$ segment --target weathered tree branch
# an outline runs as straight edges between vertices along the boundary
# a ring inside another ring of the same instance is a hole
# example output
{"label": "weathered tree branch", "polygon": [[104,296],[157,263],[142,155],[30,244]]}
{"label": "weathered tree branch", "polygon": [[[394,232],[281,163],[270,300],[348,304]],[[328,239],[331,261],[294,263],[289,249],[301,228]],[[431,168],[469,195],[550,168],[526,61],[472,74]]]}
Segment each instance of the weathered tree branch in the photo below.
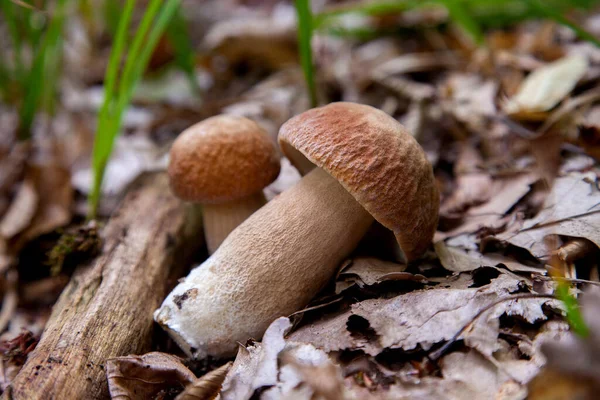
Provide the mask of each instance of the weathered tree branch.
{"label": "weathered tree branch", "polygon": [[4,398],[21,399],[96,399],[109,397],[104,365],[107,358],[131,354],[140,354],[149,350],[153,322],[152,313],[160,304],[176,277],[183,273],[182,268],[202,242],[200,224],[190,207],[185,206],[171,194],[165,174],[154,174],[141,177],[127,195],[118,211],[114,214],[105,229],[103,252],[92,264],[82,267],[76,272],[55,306],[53,312],[39,343],[14,381],[4,394]]}

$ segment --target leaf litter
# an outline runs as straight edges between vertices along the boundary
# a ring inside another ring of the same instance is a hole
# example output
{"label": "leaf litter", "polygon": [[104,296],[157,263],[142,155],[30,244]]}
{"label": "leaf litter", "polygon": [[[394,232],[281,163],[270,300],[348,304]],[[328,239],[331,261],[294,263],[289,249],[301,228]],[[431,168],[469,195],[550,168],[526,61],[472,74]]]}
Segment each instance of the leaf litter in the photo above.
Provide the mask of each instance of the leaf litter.
{"label": "leaf litter", "polygon": [[[188,361],[165,351],[107,359],[107,378],[112,398],[210,398],[220,392],[220,399],[383,399],[544,398],[543,388],[557,382],[574,394],[599,387],[596,361],[598,329],[591,286],[598,280],[600,209],[598,156],[600,152],[599,84],[600,59],[598,49],[548,22],[526,23],[487,33],[486,48],[476,48],[454,30],[441,31],[434,26],[448,19],[448,13],[416,10],[343,22],[381,28],[394,22],[410,31],[410,38],[384,36],[373,39],[346,38],[318,32],[312,42],[321,100],[351,100],[379,107],[407,125],[432,161],[442,199],[439,230],[428,253],[416,263],[402,264],[379,238],[366,240],[362,248],[341,266],[337,278],[298,319],[277,318],[262,339],[242,344],[231,367],[222,359],[199,372]],[[301,71],[297,66],[295,23],[290,5],[208,1],[205,8],[183,6],[195,22],[191,35],[199,52],[195,70],[202,83],[200,94],[181,89],[182,74],[171,71],[145,79],[128,114],[116,150],[108,164],[105,192],[114,199],[101,207],[107,217],[132,180],[146,171],[165,169],[167,147],[184,126],[222,112],[250,117],[266,129],[274,141],[282,123],[309,107]],[[88,122],[100,105],[97,73],[86,68],[66,79],[64,108],[55,122],[65,118],[65,129],[36,129],[62,140],[62,151],[44,144],[43,135],[35,135],[27,145],[3,137],[0,146],[0,257],[2,314],[10,315],[1,343],[2,357],[0,384],[6,388],[37,341],[54,300],[68,279],[70,268],[56,269],[53,277],[47,260],[63,266],[79,256],[62,250],[68,246],[85,258],[93,255],[102,235],[102,223],[89,231],[80,223],[90,182],[88,163],[91,142]],[[592,333],[587,339],[574,338],[563,319],[563,304],[548,297],[555,287],[545,275],[551,255],[565,253],[563,259],[574,272],[573,294],[583,291],[583,311]],[[297,171],[284,159],[281,177],[265,191],[269,200],[301,179]],[[0,129],[15,130],[8,111],[0,107]],[[85,65],[101,65],[105,60],[91,52]],[[316,10],[332,7],[331,1],[313,2]],[[160,337],[152,348],[170,348]],[[591,15],[586,24],[591,31],[598,18]],[[31,261],[30,248],[44,255]]]}

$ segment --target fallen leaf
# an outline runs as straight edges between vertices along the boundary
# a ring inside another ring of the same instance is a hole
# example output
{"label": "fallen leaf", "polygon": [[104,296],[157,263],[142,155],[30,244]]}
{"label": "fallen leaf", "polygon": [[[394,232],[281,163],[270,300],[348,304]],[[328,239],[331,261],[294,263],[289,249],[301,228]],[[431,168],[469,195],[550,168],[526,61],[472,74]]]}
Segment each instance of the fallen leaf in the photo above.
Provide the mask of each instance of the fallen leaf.
{"label": "fallen leaf", "polygon": [[300,174],[296,168],[292,166],[290,162],[287,158],[283,157],[281,160],[281,168],[280,173],[276,179],[268,186],[264,189],[265,195],[268,201],[272,200],[276,196],[279,194],[295,185],[301,178]]}
{"label": "fallen leaf", "polygon": [[274,386],[277,382],[277,357],[279,353],[285,346],[284,334],[292,326],[288,318],[279,318],[272,323],[264,334],[262,343],[255,343],[240,349],[232,367],[223,384],[223,389],[221,393],[222,400],[236,400],[249,399],[256,390],[264,386]]}
{"label": "fallen leaf", "polygon": [[232,365],[232,362],[228,362],[220,367],[208,373],[196,380],[186,387],[184,391],[177,396],[174,400],[213,400],[218,396],[225,378]]}
{"label": "fallen leaf", "polygon": [[274,9],[272,16],[264,17],[242,17],[221,21],[212,26],[204,39],[205,46],[210,50],[225,57],[232,65],[244,61],[275,69],[295,63],[297,59],[296,42],[296,25],[294,9],[287,5],[280,5]]}
{"label": "fallen leaf", "polygon": [[485,228],[498,229],[504,227],[507,222],[507,214],[509,210],[531,190],[531,185],[538,179],[534,174],[519,174],[518,176],[500,177],[494,179],[492,187],[490,191],[490,200],[479,206],[471,207],[465,214],[461,225],[447,232],[436,232],[434,242],[466,233],[473,233]]}
{"label": "fallen leaf", "polygon": [[461,146],[460,153],[454,167],[454,172],[456,176],[455,187],[451,195],[441,204],[440,211],[440,215],[449,217],[463,212],[470,207],[480,205],[490,199],[493,181],[489,173],[479,169],[483,163],[483,161],[477,150],[470,143],[466,143]]}
{"label": "fallen leaf", "polygon": [[359,386],[347,377],[346,381],[353,398],[369,400],[427,400],[431,399],[442,400],[485,399],[524,399],[526,395],[526,389],[512,380],[510,376],[500,370],[491,362],[474,350],[470,350],[465,353],[457,352],[448,355],[441,360],[441,377],[427,376],[420,378],[413,382],[397,381],[387,387],[374,391]]}
{"label": "fallen leaf", "polygon": [[[354,304],[346,313],[305,326],[290,335],[289,340],[310,343],[328,352],[346,348],[364,350],[367,354],[376,355],[386,348],[410,350],[419,346],[426,350],[436,344],[450,339],[481,310],[488,305],[519,290],[522,286],[522,281],[515,276],[502,273],[484,287],[459,289],[451,288],[437,288],[415,291],[389,299],[371,299]],[[472,329],[464,333],[463,338],[474,338],[478,332],[476,328],[479,324],[492,324],[493,330],[485,330],[496,338],[498,333],[497,322],[499,315],[518,316],[530,323],[546,319],[541,307],[544,303],[555,304],[553,300],[543,299],[503,301],[476,320]],[[372,331],[369,338],[357,334],[354,338],[348,329],[351,319],[358,319]]]}
{"label": "fallen leaf", "polygon": [[532,72],[522,83],[517,93],[503,104],[503,109],[506,113],[522,119],[531,119],[537,113],[548,111],[554,107],[568,95],[588,70],[588,62],[586,58],[581,56],[569,56],[556,61],[541,67]]}
{"label": "fallen leaf", "polygon": [[[115,147],[106,167],[104,178],[101,190],[104,195],[118,195],[134,180],[142,173],[148,171],[155,171],[165,169],[168,163],[167,148],[160,148],[147,138],[140,136],[120,136],[115,143]],[[93,181],[93,172],[89,166],[75,171],[72,178],[73,187],[85,194],[90,194]]]}
{"label": "fallen leaf", "polygon": [[21,183],[11,204],[0,222],[0,235],[6,239],[10,239],[21,232],[28,227],[36,212],[38,205],[38,195],[35,189],[34,181],[27,179]]}
{"label": "fallen leaf", "polygon": [[39,198],[38,206],[36,212],[27,228],[20,233],[15,239],[16,243],[14,247],[19,248],[25,243],[41,235],[52,231],[67,224],[71,219],[72,213],[71,206],[73,202],[73,190],[71,184],[71,176],[68,170],[59,164],[50,162],[37,164],[30,163],[26,172],[27,179],[30,179],[35,184],[35,188]]}
{"label": "fallen leaf", "polygon": [[589,337],[584,338],[576,337],[574,333],[568,332],[558,337],[547,337],[542,340],[541,349],[547,360],[546,368],[529,384],[530,398],[537,400],[547,399],[551,395],[553,399],[565,400],[574,398],[591,399],[596,398],[600,385],[600,290],[594,286],[590,286],[581,297],[581,307],[584,319],[590,331]]}
{"label": "fallen leaf", "polygon": [[299,114],[310,107],[308,97],[304,88],[302,71],[298,68],[287,68],[273,74],[253,87],[242,95],[240,100],[223,108],[224,113],[247,117],[254,120],[266,130],[273,141],[278,146],[277,137],[280,126],[293,116]]}
{"label": "fallen leaf", "polygon": [[4,392],[18,373],[25,362],[28,355],[36,346],[39,340],[39,335],[26,330],[21,330],[20,334],[9,340],[2,340],[0,343],[0,352],[2,356],[0,359],[0,389]]}
{"label": "fallen leaf", "polygon": [[128,399],[133,400],[138,399],[142,400],[153,398],[160,392],[172,389],[183,390],[185,386],[195,381],[196,377],[181,361],[178,357],[169,354],[158,352],[152,352],[139,356],[133,355],[108,359],[106,363],[106,372],[111,399]]}
{"label": "fallen leaf", "polygon": [[547,257],[553,249],[549,249],[544,241],[545,237],[549,235],[559,235],[584,238],[590,240],[600,247],[600,194],[597,184],[595,174],[591,173],[583,174],[574,173],[563,177],[557,178],[545,201],[542,209],[534,218],[524,221],[522,228],[516,232],[508,232],[498,235],[498,239],[506,241],[516,246],[524,248],[537,258]]}
{"label": "fallen leaf", "polygon": [[[284,334],[292,326],[288,318],[279,318],[272,323],[265,333],[262,343],[254,343],[240,349],[232,367],[225,380],[221,394],[221,400],[246,400],[260,395],[261,399],[287,399],[310,400],[314,395],[334,392],[341,389],[339,385],[331,382],[322,382],[315,373],[315,369],[331,376],[339,377],[339,372],[331,363],[326,353],[308,344],[297,343],[284,339]],[[325,399],[335,400],[342,399],[342,397],[321,397]]]}
{"label": "fallen leaf", "polygon": [[426,276],[404,272],[408,265],[386,261],[371,257],[358,257],[348,261],[346,265],[339,273],[336,283],[336,294],[340,293],[353,285],[357,285],[361,288],[392,280],[406,280],[422,282],[426,281]]}
{"label": "fallen leaf", "polygon": [[10,198],[12,197],[14,185],[22,180],[27,159],[30,153],[30,143],[26,142],[11,144],[12,148],[9,147],[5,150],[0,148],[0,217],[4,214],[10,203]]}
{"label": "fallen leaf", "polygon": [[447,270],[454,272],[459,272],[472,271],[479,268],[488,266],[495,267],[501,264],[510,270],[516,272],[528,272],[545,274],[545,269],[538,267],[528,266],[510,258],[497,253],[485,254],[481,254],[480,252],[467,249],[463,249],[447,245],[443,240],[433,245],[441,263]]}
{"label": "fallen leaf", "polygon": [[497,112],[495,104],[495,99],[498,89],[498,83],[492,80],[483,80],[479,75],[462,73],[451,73],[442,90],[447,95],[447,102],[443,106],[449,112],[459,121],[463,122],[471,129],[476,132],[481,132],[485,127],[485,123],[488,118],[495,116]]}

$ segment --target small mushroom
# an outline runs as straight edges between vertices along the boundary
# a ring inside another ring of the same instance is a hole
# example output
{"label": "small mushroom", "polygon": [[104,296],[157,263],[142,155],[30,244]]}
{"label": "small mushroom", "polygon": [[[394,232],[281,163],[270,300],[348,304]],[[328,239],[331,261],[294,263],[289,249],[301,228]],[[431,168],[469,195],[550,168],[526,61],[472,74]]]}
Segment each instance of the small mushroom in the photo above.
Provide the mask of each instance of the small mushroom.
{"label": "small mushroom", "polygon": [[155,315],[155,320],[164,327],[188,354],[196,357],[232,355],[238,342],[244,343],[249,337],[260,338],[269,324],[278,317],[288,315],[302,308],[331,280],[340,264],[355,247],[375,219],[394,232],[407,260],[414,260],[429,246],[437,224],[439,197],[434,180],[432,168],[419,144],[396,120],[383,112],[369,106],[350,103],[334,103],[327,106],[310,110],[291,119],[282,126],[279,136],[283,151],[304,171],[314,168],[294,186],[278,196],[255,213],[231,233],[218,250],[200,266],[195,269],[171,292]]}
{"label": "small mushroom", "polygon": [[204,120],[190,127],[180,134],[171,148],[168,172],[172,191],[183,200],[202,204],[205,234],[208,250],[211,255],[216,250],[231,231],[267,202],[262,189],[275,180],[280,170],[280,164],[276,148],[264,130],[253,121],[246,118],[230,115],[218,115]]}

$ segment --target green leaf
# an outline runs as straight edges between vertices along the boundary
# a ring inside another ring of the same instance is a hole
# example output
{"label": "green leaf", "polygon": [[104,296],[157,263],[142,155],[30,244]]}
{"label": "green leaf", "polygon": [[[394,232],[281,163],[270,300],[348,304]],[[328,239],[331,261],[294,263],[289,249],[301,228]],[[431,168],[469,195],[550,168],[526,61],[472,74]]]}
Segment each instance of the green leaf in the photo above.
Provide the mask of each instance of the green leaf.
{"label": "green leaf", "polygon": [[127,38],[127,34],[135,1],[128,0],[118,26],[115,44],[112,50],[106,74],[105,85],[105,97],[98,121],[93,153],[92,165],[94,173],[94,179],[91,193],[89,199],[89,219],[96,216],[105,168],[113,148],[115,140],[121,129],[123,115],[130,102],[135,86],[142,76],[160,37],[164,32],[169,21],[179,5],[180,0],[151,0],[136,31],[132,44],[128,52],[125,64],[117,86],[117,79],[118,69]]}
{"label": "green leaf", "polygon": [[27,140],[31,134],[31,129],[36,114],[42,105],[46,105],[51,111],[56,92],[56,83],[59,73],[59,65],[62,54],[62,37],[67,0],[59,0],[50,21],[47,29],[42,37],[40,45],[35,50],[33,62],[29,73],[22,83],[25,96],[19,112],[19,121],[18,136],[20,140]]}
{"label": "green leaf", "polygon": [[573,331],[578,335],[582,337],[587,337],[589,334],[589,329],[585,322],[580,310],[577,300],[569,291],[569,284],[564,279],[558,278],[554,278],[557,285],[555,294],[557,298],[563,302],[566,312],[566,318]]}
{"label": "green leaf", "polygon": [[317,102],[316,87],[314,77],[314,67],[312,59],[312,49],[311,45],[313,32],[312,15],[309,0],[295,0],[295,5],[298,18],[298,39],[301,64],[309,94],[311,106],[316,108]]}
{"label": "green leaf", "polygon": [[484,35],[482,30],[477,21],[471,16],[467,10],[459,0],[439,0],[440,3],[444,5],[447,9],[451,18],[456,23],[471,36],[477,45],[482,45],[484,42]]}

